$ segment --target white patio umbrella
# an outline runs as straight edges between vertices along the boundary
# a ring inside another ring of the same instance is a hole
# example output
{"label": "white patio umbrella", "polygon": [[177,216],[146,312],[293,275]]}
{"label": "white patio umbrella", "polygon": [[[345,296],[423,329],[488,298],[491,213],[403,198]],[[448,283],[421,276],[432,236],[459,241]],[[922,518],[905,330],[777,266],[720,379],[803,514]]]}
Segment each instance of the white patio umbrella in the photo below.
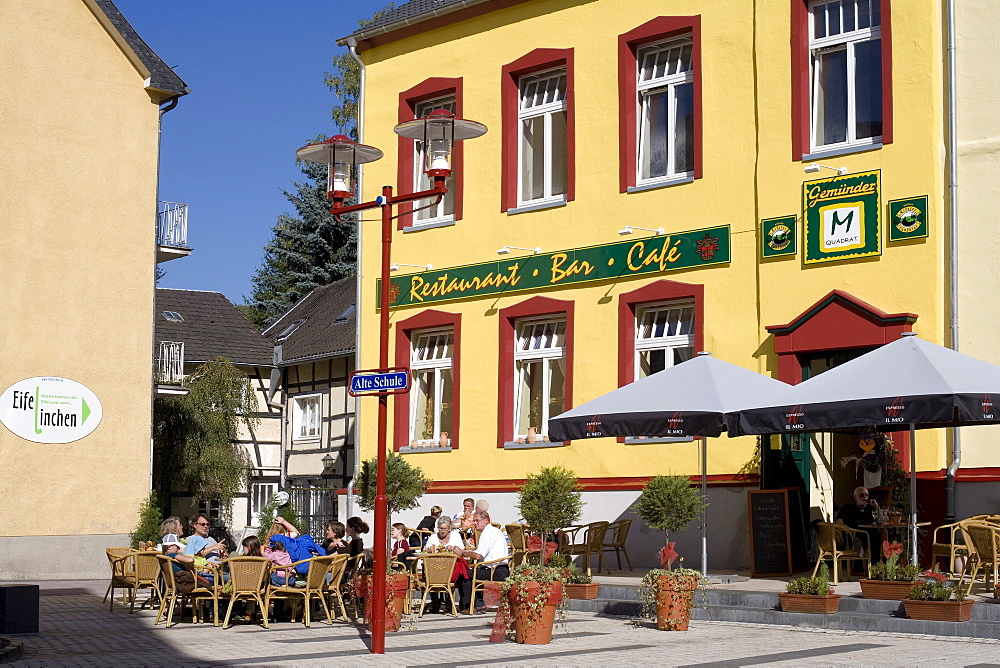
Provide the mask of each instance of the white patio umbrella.
{"label": "white patio umbrella", "polygon": [[814,377],[779,394],[760,400],[730,416],[730,434],[784,434],[835,431],[858,427],[881,431],[910,430],[910,526],[913,549],[911,559],[916,565],[916,494],[915,429],[963,426],[1000,423],[1000,410],[994,410],[992,396],[1000,396],[1000,367],[923,340],[908,332],[899,339]]}
{"label": "white patio umbrella", "polygon": [[[554,441],[600,437],[639,436],[655,437],[702,436],[701,461],[701,488],[703,496],[707,495],[707,453],[708,437],[718,437],[727,427],[726,415],[755,404],[760,398],[775,395],[791,387],[785,383],[713,357],[707,352],[699,352],[695,358],[626,385],[563,413],[548,422],[549,439]],[[707,575],[707,510],[702,511],[702,573]]]}

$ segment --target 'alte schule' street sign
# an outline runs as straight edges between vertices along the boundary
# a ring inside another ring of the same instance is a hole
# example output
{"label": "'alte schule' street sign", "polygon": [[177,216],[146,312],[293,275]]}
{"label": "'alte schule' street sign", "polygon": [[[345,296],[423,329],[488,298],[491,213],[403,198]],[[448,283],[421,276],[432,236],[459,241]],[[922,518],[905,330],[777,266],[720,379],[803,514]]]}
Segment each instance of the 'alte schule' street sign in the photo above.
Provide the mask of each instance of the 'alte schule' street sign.
{"label": "'alte schule' street sign", "polygon": [[390,303],[396,307],[559,288],[563,286],[688,268],[730,263],[731,259],[729,225],[594,246],[539,254],[393,277],[390,286]]}
{"label": "'alte schule' street sign", "polygon": [[880,170],[864,172],[805,182],[803,186],[804,254],[804,263],[809,264],[881,255],[881,245],[879,215],[880,211]]}

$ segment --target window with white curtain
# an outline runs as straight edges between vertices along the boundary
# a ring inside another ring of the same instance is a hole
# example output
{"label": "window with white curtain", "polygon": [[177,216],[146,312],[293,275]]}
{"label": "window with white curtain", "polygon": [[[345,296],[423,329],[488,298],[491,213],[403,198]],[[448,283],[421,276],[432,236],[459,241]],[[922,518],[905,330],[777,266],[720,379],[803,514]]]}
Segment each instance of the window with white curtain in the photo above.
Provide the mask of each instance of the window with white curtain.
{"label": "window with white curtain", "polygon": [[514,356],[515,373],[514,422],[514,440],[527,439],[530,429],[534,429],[538,440],[547,441],[547,420],[564,412],[566,376],[565,341],[566,325],[565,319],[534,319],[517,322]]}
{"label": "window with white curtain", "polygon": [[[448,192],[436,205],[428,206],[430,202],[421,200],[414,204],[415,211],[413,221],[414,226],[425,224],[453,222],[455,214],[455,195],[461,175],[454,169],[447,183]],[[425,174],[425,148],[422,141],[416,140],[414,144],[414,192],[433,188],[433,181]],[[415,118],[422,118],[439,109],[456,114],[456,98],[453,94],[434,99],[420,102],[415,105]]]}
{"label": "window with white curtain", "polygon": [[292,397],[293,405],[293,440],[319,439],[321,435],[321,427],[322,421],[321,414],[322,394],[313,394]]}
{"label": "window with white curtain", "polygon": [[812,151],[881,143],[882,127],[882,76],[880,0],[816,0],[810,4],[809,35],[811,70],[811,105]]}
{"label": "window with white curtain", "polygon": [[564,67],[542,73],[523,76],[519,80],[519,101],[518,116],[520,132],[519,148],[518,193],[518,204],[529,204],[564,201],[567,193],[567,124],[566,71]]}
{"label": "window with white curtain", "polygon": [[446,329],[413,334],[410,365],[413,381],[410,393],[410,441],[422,445],[441,444],[442,434],[448,434],[446,445],[450,445],[452,432],[454,383],[453,379],[454,333],[452,329]]}
{"label": "window with white curtain", "polygon": [[694,177],[694,73],[692,65],[692,38],[685,37],[642,47],[637,51],[638,131],[638,162],[637,185]]}
{"label": "window with white curtain", "polygon": [[637,310],[636,317],[635,354],[635,380],[641,379],[692,358],[694,353],[694,305],[689,302],[650,305]]}

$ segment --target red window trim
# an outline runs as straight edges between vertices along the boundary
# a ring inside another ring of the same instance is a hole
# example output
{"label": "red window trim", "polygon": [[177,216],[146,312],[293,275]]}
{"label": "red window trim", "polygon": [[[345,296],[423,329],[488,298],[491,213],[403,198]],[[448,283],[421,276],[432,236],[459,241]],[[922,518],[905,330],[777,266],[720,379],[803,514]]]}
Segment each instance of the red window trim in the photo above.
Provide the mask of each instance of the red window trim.
{"label": "red window trim", "polygon": [[537,296],[499,311],[499,369],[497,447],[502,449],[506,443],[513,439],[514,389],[514,347],[516,336],[515,322],[520,319],[553,315],[563,315],[566,321],[565,342],[566,375],[565,396],[565,410],[572,408],[574,337],[574,302]]}
{"label": "red window trim", "polygon": [[[635,339],[636,313],[643,305],[664,301],[691,300],[694,305],[694,318],[695,352],[704,350],[704,286],[699,284],[690,284],[666,280],[659,280],[627,293],[623,293],[619,296],[618,319],[618,386],[621,387],[635,381]],[[626,438],[618,437],[618,442],[623,443]]]}
{"label": "red window trim", "polygon": [[531,73],[562,66],[566,71],[567,139],[567,169],[566,200],[572,202],[575,198],[575,150],[574,49],[539,48],[502,67],[501,82],[502,143],[501,182],[501,212],[517,207],[519,127],[518,120],[519,94],[518,78]]}
{"label": "red window trim", "polygon": [[619,158],[620,192],[625,193],[629,187],[636,187],[637,141],[636,115],[637,111],[637,51],[643,44],[690,32],[692,39],[692,49],[694,124],[694,179],[701,179],[703,175],[703,157],[702,68],[700,26],[700,15],[691,16],[657,17],[618,37],[619,107]]}
{"label": "red window trim", "polygon": [[[791,0],[791,62],[792,84],[791,88],[792,122],[792,161],[800,161],[811,152],[811,122],[809,32],[808,27],[810,0]],[[881,0],[882,96],[882,110],[883,122],[882,145],[893,143],[892,115],[893,101],[892,71],[891,0]],[[863,150],[865,146],[859,146],[859,150]]]}
{"label": "red window trim", "polygon": [[[432,310],[426,310],[396,324],[395,365],[409,368],[410,364],[413,334],[422,330],[451,327],[454,333],[452,365],[453,383],[452,431],[450,438],[452,450],[458,450],[460,435],[461,366],[460,362],[461,346],[461,314]],[[396,452],[409,444],[410,403],[407,395],[395,399],[394,416],[393,448]]]}
{"label": "red window trim", "polygon": [[[463,117],[463,81],[461,77],[455,78],[434,77],[430,78],[399,94],[398,119],[399,123],[415,119],[415,108],[419,102],[447,95],[454,95],[456,100],[456,116]],[[399,194],[406,194],[414,192],[414,140],[398,137],[397,181]],[[411,202],[398,205],[397,230],[413,226]],[[463,142],[456,142],[453,152],[452,167],[455,175],[463,176],[464,155]],[[455,190],[455,221],[462,219],[463,203],[464,179],[460,178]]]}

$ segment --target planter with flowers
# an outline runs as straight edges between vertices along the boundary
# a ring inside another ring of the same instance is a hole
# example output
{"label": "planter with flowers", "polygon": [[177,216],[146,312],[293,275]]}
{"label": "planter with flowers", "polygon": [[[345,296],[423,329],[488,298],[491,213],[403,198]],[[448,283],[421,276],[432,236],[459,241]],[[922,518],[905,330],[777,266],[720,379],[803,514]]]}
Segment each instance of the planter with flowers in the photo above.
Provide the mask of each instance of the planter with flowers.
{"label": "planter with flowers", "polygon": [[908,597],[902,600],[907,617],[920,620],[957,622],[970,620],[974,601],[966,598],[960,587],[948,585],[948,578],[940,571],[927,571],[922,574],[925,578],[923,583],[913,588]]}
{"label": "planter with flowers", "polygon": [[863,599],[901,600],[906,598],[914,587],[923,584],[917,577],[920,573],[920,566],[909,564],[899,564],[898,562],[903,550],[902,544],[883,541],[882,546],[883,555],[886,559],[882,562],[871,565],[869,578],[860,581]]}
{"label": "planter with flowers", "polygon": [[669,533],[681,531],[700,515],[706,504],[699,492],[691,486],[688,478],[681,476],[656,476],[648,482],[634,506],[634,511],[649,527],[664,531],[665,545],[656,553],[663,568],[650,571],[643,579],[640,591],[646,614],[651,615],[655,607],[657,628],[661,630],[687,630],[695,589],[707,583],[699,572],[689,569],[671,570],[672,564],[678,555],[674,549],[675,543],[669,541]]}
{"label": "planter with flowers", "polygon": [[835,594],[829,583],[829,570],[825,563],[821,563],[817,577],[805,577],[795,578],[789,581],[786,586],[786,593],[779,594],[782,612],[790,612],[821,614],[830,614],[838,612],[841,595]]}

